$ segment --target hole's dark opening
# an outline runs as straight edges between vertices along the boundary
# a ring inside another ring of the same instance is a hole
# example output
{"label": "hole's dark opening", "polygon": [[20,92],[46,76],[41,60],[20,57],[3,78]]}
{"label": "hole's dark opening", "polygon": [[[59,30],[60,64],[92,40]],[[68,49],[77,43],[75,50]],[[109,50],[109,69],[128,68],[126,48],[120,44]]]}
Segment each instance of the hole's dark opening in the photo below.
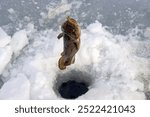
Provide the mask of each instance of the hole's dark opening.
{"label": "hole's dark opening", "polygon": [[61,84],[58,90],[60,94],[63,98],[70,99],[74,99],[82,95],[83,94],[85,94],[88,90],[88,86],[83,82],[78,82],[74,80],[70,80],[70,81],[65,82]]}
{"label": "hole's dark opening", "polygon": [[84,94],[88,91],[90,86],[91,86],[94,81],[95,77],[92,76],[94,75],[89,74],[89,72],[82,71],[76,70],[71,70],[66,72],[62,73],[64,72],[59,72],[56,77],[56,78],[53,88],[57,96],[61,97],[65,99],[75,99]]}

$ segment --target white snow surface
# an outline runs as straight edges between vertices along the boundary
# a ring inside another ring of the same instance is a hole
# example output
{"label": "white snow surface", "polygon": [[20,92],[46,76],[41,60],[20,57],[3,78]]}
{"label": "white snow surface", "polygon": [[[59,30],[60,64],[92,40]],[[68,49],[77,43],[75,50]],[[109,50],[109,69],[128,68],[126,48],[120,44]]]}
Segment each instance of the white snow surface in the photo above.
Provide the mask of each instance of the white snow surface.
{"label": "white snow surface", "polygon": [[[85,94],[77,98],[77,99],[145,99],[144,90],[144,85],[139,76],[143,73],[146,78],[150,75],[149,70],[150,60],[136,55],[137,50],[141,47],[140,45],[145,43],[141,41],[135,40],[133,36],[129,35],[125,36],[119,35],[114,35],[109,32],[102,26],[100,22],[96,21],[85,28],[87,29],[82,29],[81,36],[81,47],[79,51],[76,56],[76,62],[63,71],[59,70],[58,65],[58,61],[61,53],[63,49],[63,39],[59,40],[56,38],[60,31],[61,30],[55,31],[52,29],[48,29],[41,31],[37,31],[33,28],[29,30],[25,29],[17,32],[10,38],[0,27],[0,41],[2,40],[2,44],[0,48],[0,73],[3,77],[3,80],[8,79],[4,84],[0,90],[0,99],[64,99],[55,93],[54,88],[55,83],[57,78],[57,74],[64,73],[74,70],[85,71],[89,73],[93,76],[92,83],[89,87],[89,91]],[[2,39],[6,38],[6,42]],[[147,31],[145,36],[148,36]],[[145,42],[150,44],[150,41]],[[145,50],[145,54],[146,52],[149,50]],[[11,56],[14,54],[14,58]]]}
{"label": "white snow surface", "polygon": [[4,90],[1,90],[0,100],[1,99],[16,99],[14,100],[19,99],[17,100],[22,99],[30,99],[29,94],[30,96],[30,84],[26,77],[27,76],[25,76],[22,74],[18,74],[18,77],[12,78],[6,83],[4,84],[3,89]]}

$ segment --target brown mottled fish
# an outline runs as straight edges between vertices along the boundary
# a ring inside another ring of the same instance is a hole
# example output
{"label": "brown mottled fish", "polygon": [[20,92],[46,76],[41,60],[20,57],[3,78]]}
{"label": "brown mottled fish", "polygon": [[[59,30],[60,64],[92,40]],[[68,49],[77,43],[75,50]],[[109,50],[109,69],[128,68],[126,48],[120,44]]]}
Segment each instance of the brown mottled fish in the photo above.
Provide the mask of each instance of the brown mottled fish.
{"label": "brown mottled fish", "polygon": [[62,33],[59,34],[57,38],[60,39],[62,36],[63,38],[64,44],[64,48],[62,54],[61,52],[61,56],[58,62],[58,67],[62,70],[66,69],[66,66],[73,64],[75,61],[75,55],[79,49],[80,45],[80,37],[81,33],[80,28],[76,20],[68,16],[66,21],[63,23],[61,27]]}

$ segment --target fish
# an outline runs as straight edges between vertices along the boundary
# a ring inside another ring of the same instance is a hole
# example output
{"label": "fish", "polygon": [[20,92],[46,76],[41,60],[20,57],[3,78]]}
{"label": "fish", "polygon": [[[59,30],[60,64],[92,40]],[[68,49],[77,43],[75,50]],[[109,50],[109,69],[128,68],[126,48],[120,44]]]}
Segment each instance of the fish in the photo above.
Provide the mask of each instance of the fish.
{"label": "fish", "polygon": [[61,25],[61,30],[62,32],[56,37],[59,39],[63,37],[63,43],[64,47],[63,48],[63,53],[62,51],[61,56],[59,60],[58,61],[58,66],[60,70],[63,70],[67,68],[65,67],[75,63],[75,56],[78,51],[80,47],[80,41],[81,31],[80,27],[75,19],[74,19],[69,16],[65,19],[67,20]]}

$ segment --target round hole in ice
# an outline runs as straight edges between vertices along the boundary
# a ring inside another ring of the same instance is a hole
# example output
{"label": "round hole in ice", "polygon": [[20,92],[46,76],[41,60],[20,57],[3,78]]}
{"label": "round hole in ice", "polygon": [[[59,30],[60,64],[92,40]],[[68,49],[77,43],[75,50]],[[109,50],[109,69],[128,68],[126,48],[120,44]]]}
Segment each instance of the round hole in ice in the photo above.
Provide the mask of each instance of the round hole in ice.
{"label": "round hole in ice", "polygon": [[88,73],[84,71],[80,71],[72,70],[70,71],[69,71],[65,73],[60,73],[60,72],[57,74],[56,81],[54,84],[54,87],[53,87],[56,94],[62,98],[69,99],[75,99],[84,94],[89,90],[89,86],[91,86],[94,80],[92,76]]}

